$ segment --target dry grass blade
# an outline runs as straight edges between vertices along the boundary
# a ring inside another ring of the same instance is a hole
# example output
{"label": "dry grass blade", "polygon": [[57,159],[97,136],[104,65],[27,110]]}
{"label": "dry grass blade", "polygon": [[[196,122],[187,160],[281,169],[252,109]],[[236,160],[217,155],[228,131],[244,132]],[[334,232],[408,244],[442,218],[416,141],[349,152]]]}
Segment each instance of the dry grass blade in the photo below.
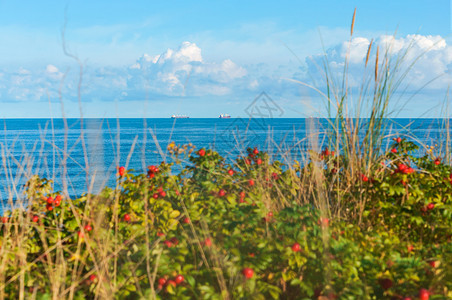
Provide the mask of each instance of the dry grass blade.
{"label": "dry grass blade", "polygon": [[373,39],[372,39],[368,47],[367,53],[366,56],[365,67],[367,67],[368,62],[372,46],[373,42]]}
{"label": "dry grass blade", "polygon": [[378,69],[379,53],[379,46],[377,46],[376,54],[375,65],[375,82],[377,82],[378,78]]}
{"label": "dry grass blade", "polygon": [[353,34],[355,21],[356,13],[356,7],[354,10],[352,21],[351,27],[351,31],[350,35],[352,36]]}

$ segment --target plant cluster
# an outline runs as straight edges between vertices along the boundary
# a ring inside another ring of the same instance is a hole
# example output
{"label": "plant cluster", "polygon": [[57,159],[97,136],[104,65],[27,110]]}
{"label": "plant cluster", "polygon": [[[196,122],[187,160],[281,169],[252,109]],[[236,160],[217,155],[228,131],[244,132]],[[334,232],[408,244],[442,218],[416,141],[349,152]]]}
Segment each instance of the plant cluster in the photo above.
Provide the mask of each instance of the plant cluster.
{"label": "plant cluster", "polygon": [[[10,211],[3,216],[0,228],[0,296],[8,299],[23,298],[46,299],[60,297],[72,299],[102,298],[115,299],[420,299],[447,299],[452,297],[452,168],[430,154],[419,157],[412,155],[417,145],[397,138],[388,152],[382,154],[369,168],[351,174],[339,150],[323,149],[320,153],[312,151],[306,164],[286,165],[255,148],[230,163],[212,149],[187,150],[192,148],[171,146],[174,162],[149,167],[145,175],[119,166],[117,187],[107,187],[98,195],[86,194],[76,200],[52,190],[50,181],[35,177],[26,184],[27,208]],[[181,171],[173,175],[172,168],[182,162]]]}

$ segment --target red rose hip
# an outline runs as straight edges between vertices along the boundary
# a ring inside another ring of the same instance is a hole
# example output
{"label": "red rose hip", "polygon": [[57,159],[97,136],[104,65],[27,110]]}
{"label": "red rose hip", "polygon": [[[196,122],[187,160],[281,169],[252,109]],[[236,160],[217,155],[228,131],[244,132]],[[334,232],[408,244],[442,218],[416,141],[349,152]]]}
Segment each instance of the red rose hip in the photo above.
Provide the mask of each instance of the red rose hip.
{"label": "red rose hip", "polygon": [[181,275],[177,275],[174,280],[176,284],[180,284],[184,281],[184,277]]}
{"label": "red rose hip", "polygon": [[162,286],[166,284],[167,280],[166,279],[162,277],[163,278],[159,278],[158,280],[158,284]]}
{"label": "red rose hip", "polygon": [[294,243],[291,248],[293,250],[291,251],[298,252],[301,250],[301,247],[299,243]]}
{"label": "red rose hip", "polygon": [[120,168],[119,166],[118,173],[120,177],[121,175],[121,177],[125,175],[125,167],[121,166]]}
{"label": "red rose hip", "polygon": [[253,277],[254,273],[253,269],[249,268],[245,268],[242,270],[242,274],[246,277],[244,278],[251,279]]}
{"label": "red rose hip", "polygon": [[428,300],[430,295],[429,291],[423,288],[423,290],[422,288],[419,292],[419,299],[422,300]]}

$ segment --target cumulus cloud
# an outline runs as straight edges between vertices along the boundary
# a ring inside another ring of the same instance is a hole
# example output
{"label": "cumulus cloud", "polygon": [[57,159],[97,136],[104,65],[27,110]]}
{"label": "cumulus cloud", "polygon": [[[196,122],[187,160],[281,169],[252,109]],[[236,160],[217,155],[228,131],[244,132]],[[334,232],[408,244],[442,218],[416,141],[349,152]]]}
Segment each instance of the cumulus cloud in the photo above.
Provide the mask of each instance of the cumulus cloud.
{"label": "cumulus cloud", "polygon": [[[307,82],[314,79],[319,87],[325,87],[322,67],[324,59],[327,59],[331,71],[340,83],[345,58],[349,57],[349,86],[359,87],[363,80],[363,74],[372,74],[376,46],[379,46],[381,59],[386,48],[392,57],[406,53],[404,68],[416,59],[416,63],[405,78],[412,90],[416,90],[432,79],[438,78],[428,86],[428,90],[436,90],[441,97],[452,81],[452,47],[440,36],[409,35],[404,37],[396,37],[383,35],[374,40],[367,71],[363,68],[370,39],[363,37],[356,37],[330,48],[325,53],[306,57],[306,65],[301,65],[296,61],[285,65],[273,66],[264,63],[245,65],[240,65],[228,58],[218,61],[209,61],[204,58],[200,47],[193,42],[184,42],[177,48],[164,50],[160,53],[147,53],[137,58],[135,62],[122,67],[116,67],[85,65],[81,89],[83,101],[100,100],[106,101],[117,100],[130,100],[159,99],[171,97],[198,97],[221,96],[252,99],[256,95],[263,91],[272,96],[289,99],[299,99],[302,92],[297,84],[283,78],[290,78]],[[47,64],[39,68],[0,69],[0,101],[48,100],[58,101],[60,89],[64,99],[77,99],[78,79],[78,65],[64,66]]]}
{"label": "cumulus cloud", "polygon": [[383,35],[377,38],[372,45],[372,49],[367,70],[365,70],[365,62],[370,40],[363,37],[355,37],[350,42],[346,41],[338,45],[327,50],[325,54],[320,54],[307,57],[306,62],[308,68],[308,72],[320,85],[324,85],[323,77],[323,62],[326,60],[334,77],[340,82],[343,73],[345,57],[348,57],[348,82],[350,87],[359,87],[362,83],[364,74],[372,74],[375,63],[377,45],[379,48],[379,63],[382,64],[382,58],[387,52],[389,57],[395,60],[399,58],[403,57],[402,62],[398,71],[409,70],[404,80],[409,85],[409,89],[416,90],[423,88],[425,84],[430,83],[424,88],[437,90],[446,89],[452,82],[452,46],[446,44],[446,40],[440,36],[426,36],[414,34],[403,37],[398,37]]}
{"label": "cumulus cloud", "polygon": [[[184,41],[177,49],[168,49],[160,54],[144,54],[131,65],[125,67],[85,66],[83,75],[82,88],[83,98],[87,100],[142,100],[149,96],[193,96],[226,95],[237,91],[237,87],[248,85],[247,70],[228,59],[219,62],[203,60],[201,49],[194,43]],[[49,63],[42,69],[35,69],[31,70],[20,68],[12,72],[5,70],[0,70],[1,74],[6,74],[6,84],[1,86],[0,97],[4,100],[46,99],[46,93],[56,98],[61,81],[64,80],[63,96],[72,100],[77,94],[78,66],[67,67],[66,76],[61,72],[59,67]],[[3,91],[7,85],[8,91]]]}
{"label": "cumulus cloud", "polygon": [[48,66],[47,64],[46,71],[49,73],[58,73],[59,71],[57,67],[53,65],[49,64]]}
{"label": "cumulus cloud", "polygon": [[247,75],[247,71],[229,59],[226,59],[220,63],[203,61],[201,50],[195,43],[183,42],[177,50],[169,49],[158,55],[153,55],[145,54],[129,67],[130,73],[128,84],[132,87],[137,88],[145,86],[153,92],[159,93],[170,96],[190,95],[195,96],[226,94],[230,92],[235,80],[243,79]]}

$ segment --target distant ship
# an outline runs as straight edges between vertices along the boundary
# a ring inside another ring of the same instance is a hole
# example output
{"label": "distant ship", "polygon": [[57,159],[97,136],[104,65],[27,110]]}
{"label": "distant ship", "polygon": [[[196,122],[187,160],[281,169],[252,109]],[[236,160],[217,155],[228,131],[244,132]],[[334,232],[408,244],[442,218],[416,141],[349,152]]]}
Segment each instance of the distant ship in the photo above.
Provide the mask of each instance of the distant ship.
{"label": "distant ship", "polygon": [[189,116],[183,115],[174,115],[174,114],[170,117],[173,119],[182,119],[189,118]]}
{"label": "distant ship", "polygon": [[221,114],[220,113],[219,118],[230,118],[232,117],[228,114]]}

